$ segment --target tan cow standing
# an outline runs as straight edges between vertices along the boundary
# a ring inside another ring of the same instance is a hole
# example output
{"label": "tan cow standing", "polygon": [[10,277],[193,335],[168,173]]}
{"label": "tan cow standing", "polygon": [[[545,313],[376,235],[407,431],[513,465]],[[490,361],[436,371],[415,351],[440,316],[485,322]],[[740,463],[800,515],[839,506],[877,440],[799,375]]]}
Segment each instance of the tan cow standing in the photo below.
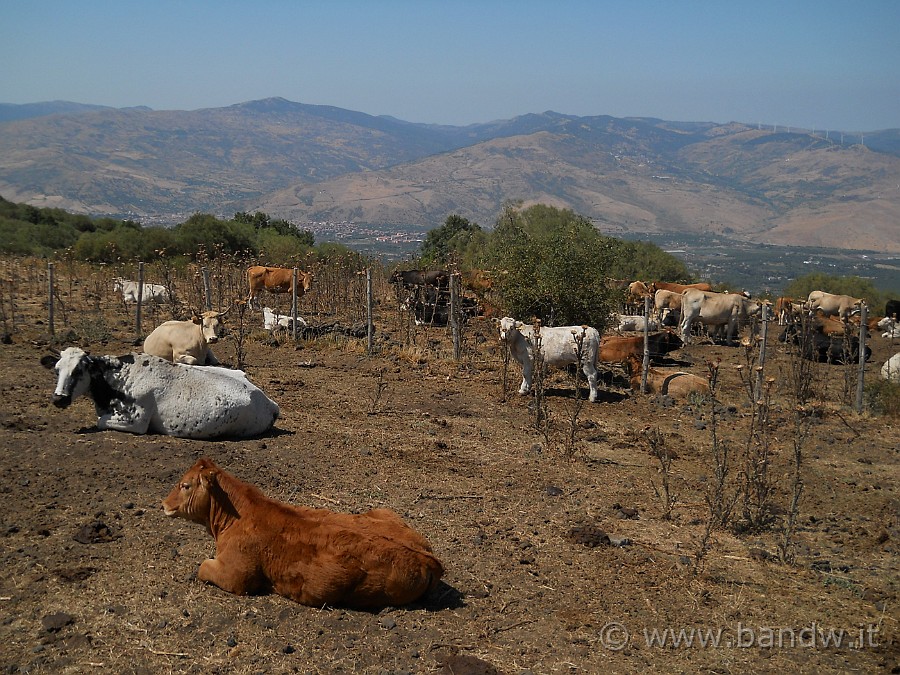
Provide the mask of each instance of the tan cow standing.
{"label": "tan cow standing", "polygon": [[[258,293],[263,289],[272,293],[287,293],[292,291],[293,275],[293,269],[261,266],[251,266],[247,271],[249,293],[247,303],[252,309]],[[298,301],[310,288],[314,277],[313,273],[298,270],[297,283],[297,297]]]}
{"label": "tan cow standing", "polygon": [[215,465],[210,459],[202,458],[185,474],[162,503],[166,516],[179,517],[204,525],[216,541],[216,556],[201,563],[197,577],[238,595],[273,591],[299,603],[315,607],[334,605],[368,609],[412,603],[436,586],[444,571],[427,540],[389,509],[375,509],[358,515],[291,505],[267,497],[256,487],[243,482]]}

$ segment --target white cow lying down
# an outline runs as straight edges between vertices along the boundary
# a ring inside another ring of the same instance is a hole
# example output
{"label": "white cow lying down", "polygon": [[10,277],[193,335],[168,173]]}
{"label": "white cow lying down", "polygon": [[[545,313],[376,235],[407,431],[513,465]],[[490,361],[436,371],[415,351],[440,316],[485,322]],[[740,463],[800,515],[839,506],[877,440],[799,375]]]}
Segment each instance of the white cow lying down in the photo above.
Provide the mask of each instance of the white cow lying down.
{"label": "white cow lying down", "polygon": [[52,401],[55,406],[65,408],[78,396],[86,394],[93,400],[98,417],[97,428],[143,434],[149,432],[194,439],[208,439],[222,437],[246,438],[258,435],[270,429],[279,415],[279,406],[248,380],[243,371],[217,367],[201,367],[175,363],[148,354],[132,354],[120,357],[108,356],[91,356],[78,347],[68,347],[58,357],[46,356],[40,362],[47,368],[55,368],[58,378]]}
{"label": "white cow lying down", "polygon": [[881,375],[883,379],[900,384],[900,352],[899,352],[888,359],[883,365],[881,371]]}
{"label": "white cow lying down", "polygon": [[881,337],[889,339],[900,338],[900,323],[894,322],[891,317],[884,317],[876,324],[878,328],[884,330]]}
{"label": "white cow lying down", "polygon": [[[595,328],[584,326],[540,328],[541,347],[545,367],[559,367],[578,362],[575,337],[584,334],[581,353],[581,365],[590,387],[590,402],[596,401],[599,393],[598,385],[599,377],[596,367],[596,363],[599,350],[599,333]],[[523,368],[523,380],[518,393],[523,395],[530,391],[533,377],[533,362],[535,341],[533,327],[509,317],[494,322],[499,326],[500,340],[508,343],[513,356]]]}
{"label": "white cow lying down", "polygon": [[[290,330],[292,329],[292,319],[291,315],[278,314],[272,309],[268,307],[263,307],[264,330],[272,331],[277,327],[284,328]],[[307,322],[302,317],[297,316],[297,324],[298,328],[307,326]]]}

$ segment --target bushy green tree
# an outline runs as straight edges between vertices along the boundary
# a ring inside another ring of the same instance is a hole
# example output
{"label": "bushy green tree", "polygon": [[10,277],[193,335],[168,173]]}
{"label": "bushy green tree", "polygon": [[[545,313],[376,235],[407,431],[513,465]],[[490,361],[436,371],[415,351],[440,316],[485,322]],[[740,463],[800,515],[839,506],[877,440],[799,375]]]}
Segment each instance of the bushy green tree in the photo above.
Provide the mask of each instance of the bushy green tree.
{"label": "bushy green tree", "polygon": [[420,250],[421,263],[427,267],[444,267],[454,263],[465,270],[479,266],[487,236],[478,224],[456,214],[450,214],[441,227],[432,230],[427,233]]}
{"label": "bushy green tree", "polygon": [[201,250],[212,258],[220,254],[229,255],[243,251],[256,251],[256,233],[252,224],[235,221],[222,221],[209,214],[198,213],[191,216],[187,221],[176,228],[176,235],[181,252],[190,256],[197,256]]}
{"label": "bushy green tree", "polygon": [[599,234],[588,220],[570,210],[538,204],[523,210],[508,205],[499,218],[491,236],[486,254],[486,260],[494,273],[495,289],[500,295],[503,305],[515,318],[526,321],[536,316],[546,325],[588,324],[602,331],[608,323],[612,304],[612,294],[605,282],[611,263],[612,248],[608,239]]}
{"label": "bushy green tree", "polygon": [[683,283],[692,283],[696,281],[684,263],[670,254],[664,252],[658,245],[645,241],[611,239],[610,243],[613,253],[612,260],[609,271],[612,278],[625,280],[664,281]]}

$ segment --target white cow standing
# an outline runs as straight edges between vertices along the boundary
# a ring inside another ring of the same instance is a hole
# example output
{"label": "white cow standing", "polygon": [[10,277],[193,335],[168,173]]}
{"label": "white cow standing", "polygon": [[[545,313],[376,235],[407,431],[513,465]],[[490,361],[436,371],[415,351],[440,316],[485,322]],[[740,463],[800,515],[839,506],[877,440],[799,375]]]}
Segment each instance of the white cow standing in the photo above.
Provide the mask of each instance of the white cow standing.
{"label": "white cow standing", "polygon": [[167,321],[156,328],[146,338],[143,345],[144,352],[170,361],[192,365],[218,365],[219,362],[208,345],[218,342],[223,325],[221,319],[226,312],[207,311],[189,321]]}
{"label": "white cow standing", "polygon": [[[595,403],[599,394],[599,377],[596,365],[599,348],[599,334],[597,329],[588,326],[540,327],[540,348],[545,367],[558,367],[579,362],[576,337],[583,335],[581,351],[581,365],[590,387],[590,401]],[[532,385],[535,347],[536,343],[533,327],[509,317],[494,322],[499,326],[500,340],[509,344],[512,355],[521,364],[523,371],[523,379],[518,392],[523,395],[529,392]]]}
{"label": "white cow standing", "polygon": [[55,368],[58,378],[52,401],[56,407],[66,408],[76,397],[87,394],[94,402],[98,428],[142,434],[150,432],[192,439],[208,439],[224,437],[246,438],[259,435],[271,428],[280,413],[278,405],[248,380],[243,371],[215,367],[205,368],[173,363],[157,357],[144,354],[132,354],[120,357],[108,356],[91,356],[80,348],[68,347],[58,357],[46,356],[40,362],[47,368]]}
{"label": "white cow standing", "polygon": [[682,295],[682,309],[681,336],[685,344],[689,344],[691,327],[694,321],[699,320],[703,325],[727,328],[727,342],[732,344],[734,335],[739,326],[740,322],[760,312],[762,305],[739,294],[719,293],[694,289],[686,289]]}

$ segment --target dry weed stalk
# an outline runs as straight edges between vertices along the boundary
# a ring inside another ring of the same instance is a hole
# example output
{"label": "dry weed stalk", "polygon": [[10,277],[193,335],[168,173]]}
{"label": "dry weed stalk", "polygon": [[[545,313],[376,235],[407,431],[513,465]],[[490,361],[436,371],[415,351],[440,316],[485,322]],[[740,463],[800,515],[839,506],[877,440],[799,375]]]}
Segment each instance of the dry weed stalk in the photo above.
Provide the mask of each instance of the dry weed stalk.
{"label": "dry weed stalk", "polygon": [[761,366],[753,366],[756,359],[754,341],[746,340],[741,343],[744,347],[745,364],[737,367],[749,400],[751,413],[739,476],[742,505],[741,521],[738,529],[744,531],[758,531],[769,526],[774,521],[772,499],[774,495],[774,486],[770,477],[771,453],[771,401],[774,378],[762,381],[759,392],[754,383],[761,380]]}
{"label": "dry weed stalk", "polygon": [[374,379],[374,387],[369,397],[371,403],[368,415],[376,415],[380,410],[383,396],[388,387],[388,383],[384,379],[384,369],[382,368],[376,371]]}
{"label": "dry weed stalk", "polygon": [[655,494],[662,506],[664,520],[670,520],[672,509],[677,501],[677,496],[671,492],[670,485],[672,463],[676,456],[667,446],[665,437],[657,427],[645,430],[644,435],[649,447],[650,454],[657,459],[659,465],[658,470],[660,477],[660,483],[658,487],[651,473],[650,482]]}
{"label": "dry weed stalk", "polygon": [[584,350],[584,343],[587,327],[582,325],[580,334],[575,330],[571,331],[575,343],[576,365],[574,372],[574,398],[569,408],[568,427],[565,439],[565,455],[570,458],[575,454],[579,416],[584,406],[584,401],[580,391],[580,385],[584,375],[581,366]]}

